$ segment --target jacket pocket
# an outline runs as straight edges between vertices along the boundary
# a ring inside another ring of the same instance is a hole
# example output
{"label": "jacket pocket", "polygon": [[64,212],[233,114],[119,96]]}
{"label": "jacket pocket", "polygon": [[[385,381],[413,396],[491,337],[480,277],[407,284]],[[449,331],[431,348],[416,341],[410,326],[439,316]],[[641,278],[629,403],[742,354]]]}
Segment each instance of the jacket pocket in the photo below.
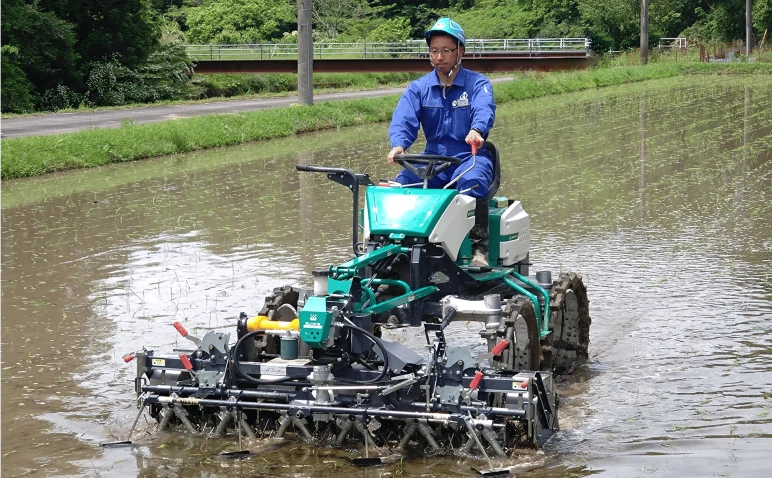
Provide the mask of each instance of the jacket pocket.
{"label": "jacket pocket", "polygon": [[450,130],[455,139],[463,141],[471,128],[471,106],[457,106],[452,109]]}

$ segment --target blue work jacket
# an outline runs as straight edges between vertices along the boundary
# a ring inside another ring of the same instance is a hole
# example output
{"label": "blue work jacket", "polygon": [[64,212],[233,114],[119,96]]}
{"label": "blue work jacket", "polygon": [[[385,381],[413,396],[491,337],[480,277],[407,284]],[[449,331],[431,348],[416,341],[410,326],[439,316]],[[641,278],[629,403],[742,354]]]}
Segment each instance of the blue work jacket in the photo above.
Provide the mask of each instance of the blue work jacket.
{"label": "blue work jacket", "polygon": [[[451,87],[444,88],[435,70],[410,83],[400,99],[394,112],[389,131],[391,147],[402,146],[406,151],[418,137],[419,127],[423,127],[427,142],[424,153],[444,155],[465,158],[471,155],[471,146],[465,143],[465,139],[470,130],[474,128],[482,132],[483,138],[487,138],[488,134],[494,123],[496,106],[493,97],[492,83],[483,75],[460,67]],[[487,156],[487,151],[481,149],[480,153]]]}

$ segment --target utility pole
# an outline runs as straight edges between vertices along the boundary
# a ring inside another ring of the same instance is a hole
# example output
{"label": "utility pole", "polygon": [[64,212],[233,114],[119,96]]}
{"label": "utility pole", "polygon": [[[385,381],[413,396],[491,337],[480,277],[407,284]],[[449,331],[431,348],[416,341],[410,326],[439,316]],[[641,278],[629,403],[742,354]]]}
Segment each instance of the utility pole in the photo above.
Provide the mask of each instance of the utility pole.
{"label": "utility pole", "polygon": [[312,6],[313,0],[297,0],[298,16],[298,94],[300,103],[306,105],[313,105],[313,51],[312,28]]}
{"label": "utility pole", "polygon": [[640,56],[641,64],[647,64],[648,60],[649,37],[648,34],[648,0],[641,0],[641,9],[640,32]]}
{"label": "utility pole", "polygon": [[752,19],[751,17],[752,9],[752,0],[746,0],[746,57],[750,56],[751,50]]}

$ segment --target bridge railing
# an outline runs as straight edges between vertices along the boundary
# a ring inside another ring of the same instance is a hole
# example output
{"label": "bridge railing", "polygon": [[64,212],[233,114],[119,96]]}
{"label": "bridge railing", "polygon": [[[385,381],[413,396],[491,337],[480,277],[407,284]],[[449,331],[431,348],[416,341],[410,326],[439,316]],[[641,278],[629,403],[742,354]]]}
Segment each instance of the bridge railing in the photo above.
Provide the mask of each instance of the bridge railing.
{"label": "bridge railing", "polygon": [[[530,39],[469,39],[466,44],[466,56],[476,57],[517,55],[540,56],[555,54],[570,54],[578,56],[590,54],[590,40],[586,38],[532,38]],[[402,42],[319,43],[313,44],[313,55],[315,59],[366,59],[389,58],[428,58],[429,53],[426,42],[421,39]],[[242,60],[295,59],[298,55],[298,44],[264,43],[262,44],[227,44],[185,45],[185,49],[191,58],[199,60]]]}
{"label": "bridge railing", "polygon": [[687,38],[683,37],[674,37],[672,38],[660,38],[658,49],[663,50],[671,49],[688,50],[688,43]]}

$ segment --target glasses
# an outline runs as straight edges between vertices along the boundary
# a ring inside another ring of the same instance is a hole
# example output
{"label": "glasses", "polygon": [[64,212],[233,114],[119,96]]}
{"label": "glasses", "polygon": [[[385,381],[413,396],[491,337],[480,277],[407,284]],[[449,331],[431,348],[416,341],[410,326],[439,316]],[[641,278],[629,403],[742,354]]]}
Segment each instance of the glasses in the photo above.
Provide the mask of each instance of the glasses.
{"label": "glasses", "polygon": [[449,49],[450,48],[445,48],[443,49],[432,49],[429,51],[431,55],[431,56],[436,57],[440,55],[441,53],[444,57],[449,55],[457,50],[457,48]]}

